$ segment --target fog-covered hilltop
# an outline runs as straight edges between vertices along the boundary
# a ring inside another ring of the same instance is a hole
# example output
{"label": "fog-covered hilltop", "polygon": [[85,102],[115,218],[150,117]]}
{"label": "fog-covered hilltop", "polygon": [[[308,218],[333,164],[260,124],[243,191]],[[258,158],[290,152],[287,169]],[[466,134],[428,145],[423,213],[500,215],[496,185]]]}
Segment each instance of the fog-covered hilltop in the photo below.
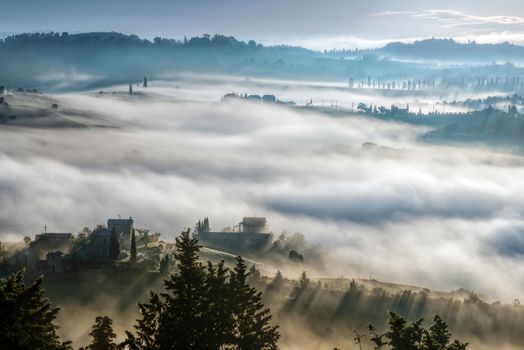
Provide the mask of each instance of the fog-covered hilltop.
{"label": "fog-covered hilltop", "polygon": [[[0,41],[0,54],[2,61],[0,68],[0,83],[15,88],[21,87],[54,90],[87,89],[111,84],[138,81],[145,75],[156,77],[182,72],[191,72],[291,79],[348,81],[352,79],[363,84],[370,77],[383,81],[387,79],[416,79],[464,82],[464,76],[487,79],[491,77],[512,77],[523,75],[524,71],[513,64],[523,61],[524,47],[507,44],[488,45],[462,44],[449,40],[425,40],[411,44],[395,43],[373,50],[365,50],[318,52],[299,47],[283,46],[264,46],[253,41],[244,42],[231,37],[220,35],[185,38],[181,40],[157,38],[151,41],[115,32],[97,32],[80,34],[57,33],[13,35]],[[434,66],[435,60],[443,62],[441,66]]]}
{"label": "fog-covered hilltop", "polygon": [[495,62],[509,62],[520,63],[524,62],[524,47],[508,43],[490,44],[479,44],[475,42],[470,42],[466,44],[457,42],[452,39],[433,39],[418,40],[412,43],[394,42],[377,49],[350,51],[344,51],[349,56],[353,56],[356,54],[373,54],[384,58],[427,61],[438,61],[460,63],[489,64]]}

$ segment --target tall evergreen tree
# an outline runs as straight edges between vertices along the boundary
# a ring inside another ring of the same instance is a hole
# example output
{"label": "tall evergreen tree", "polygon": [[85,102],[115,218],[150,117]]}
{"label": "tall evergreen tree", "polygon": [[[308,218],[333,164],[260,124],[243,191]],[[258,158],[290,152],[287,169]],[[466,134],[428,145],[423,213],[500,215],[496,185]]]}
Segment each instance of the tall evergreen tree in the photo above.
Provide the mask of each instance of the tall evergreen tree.
{"label": "tall evergreen tree", "polygon": [[167,292],[162,294],[166,304],[166,311],[159,317],[159,343],[162,349],[177,348],[193,348],[204,349],[204,337],[203,322],[206,316],[207,307],[203,299],[204,291],[205,269],[198,259],[198,253],[200,249],[197,238],[191,236],[190,231],[186,230],[176,240],[176,250],[174,254],[177,263],[178,271],[165,281]]}
{"label": "tall evergreen tree", "polygon": [[141,318],[137,320],[137,325],[134,326],[136,332],[136,336],[127,330],[126,332],[127,339],[121,344],[132,350],[157,350],[161,349],[158,340],[159,321],[160,315],[165,311],[165,306],[158,294],[157,294],[149,290],[149,301],[146,303],[138,303]]}
{"label": "tall evergreen tree", "polygon": [[23,272],[21,271],[4,279],[0,279],[0,346],[2,349],[33,350],[59,350],[72,349],[69,342],[61,342],[56,332],[58,328],[54,323],[60,308],[53,308],[48,299],[44,297],[44,289],[41,287],[42,281],[41,277],[30,286],[26,286],[23,280]]}
{"label": "tall evergreen tree", "polygon": [[136,238],[135,231],[133,228],[131,236],[130,259],[130,261],[133,263],[137,262],[136,261],[137,255]]}
{"label": "tall evergreen tree", "polygon": [[215,266],[209,262],[206,269],[198,259],[199,245],[196,237],[186,230],[176,240],[176,250],[174,255],[177,266],[177,271],[164,281],[166,292],[159,295],[151,291],[148,303],[139,304],[141,318],[137,320],[136,335],[126,331],[127,339],[123,344],[134,350],[194,349],[211,350],[228,348],[242,350],[277,349],[276,343],[280,336],[276,327],[269,325],[271,318],[269,309],[265,309],[261,302],[261,294],[247,284],[246,266],[241,258],[237,258],[237,266],[231,274],[222,262]]}
{"label": "tall evergreen tree", "polygon": [[166,292],[159,296],[151,292],[149,302],[139,305],[143,318],[138,320],[137,331],[137,336],[128,333],[127,345],[132,349],[213,349],[207,345],[206,322],[208,305],[205,299],[205,284],[206,272],[204,267],[198,260],[198,254],[200,247],[196,238],[191,236],[190,231],[186,230],[176,240],[176,249],[174,256],[178,267],[177,271],[164,281]]}
{"label": "tall evergreen tree", "polygon": [[232,301],[232,308],[234,325],[233,330],[233,343],[238,350],[253,350],[278,349],[277,343],[280,335],[278,331],[278,326],[271,326],[270,322],[272,318],[269,308],[265,308],[261,301],[261,293],[247,283],[248,274],[246,264],[240,256],[236,258],[237,263],[232,273],[230,278]]}
{"label": "tall evergreen tree", "polygon": [[109,255],[111,260],[114,266],[114,263],[118,258],[120,254],[120,249],[118,237],[115,228],[113,227],[111,231],[111,235],[109,245]]}
{"label": "tall evergreen tree", "polygon": [[205,321],[208,347],[218,349],[230,345],[232,341],[232,336],[231,332],[233,325],[233,319],[231,309],[232,300],[229,285],[227,280],[229,271],[224,265],[224,261],[221,261],[216,267],[210,262],[208,262],[206,277],[206,288],[204,298],[208,306],[207,312],[207,316]]}
{"label": "tall evergreen tree", "polygon": [[97,316],[94,324],[89,335],[92,339],[92,343],[85,348],[87,350],[116,350],[117,346],[114,342],[116,335],[113,330],[112,325],[112,319],[107,316]]}

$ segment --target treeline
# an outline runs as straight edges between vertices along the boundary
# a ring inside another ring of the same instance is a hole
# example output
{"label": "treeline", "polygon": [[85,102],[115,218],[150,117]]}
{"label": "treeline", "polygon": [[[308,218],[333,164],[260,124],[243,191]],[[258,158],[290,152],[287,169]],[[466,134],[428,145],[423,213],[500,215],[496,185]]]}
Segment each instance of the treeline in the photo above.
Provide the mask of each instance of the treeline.
{"label": "treeline", "polygon": [[[135,350],[180,349],[237,349],[247,350],[278,349],[278,342],[281,336],[278,326],[273,323],[270,309],[264,306],[261,293],[255,287],[265,282],[254,266],[248,269],[242,257],[237,257],[235,268],[229,269],[221,262],[214,265],[208,261],[206,265],[199,260],[199,245],[196,237],[185,231],[176,240],[174,256],[176,264],[175,272],[164,280],[165,288],[160,294],[150,291],[148,300],[138,305],[140,314],[132,331],[126,331],[124,341],[117,342],[112,319],[107,316],[97,316],[89,334],[92,340],[84,349],[98,350],[127,349]],[[58,327],[55,322],[59,309],[52,306],[44,294],[41,278],[29,285],[24,284],[23,271],[0,280],[0,349],[72,350],[71,342],[61,340],[57,334]],[[298,284],[290,289],[289,302],[280,304],[285,306],[279,313],[306,315],[307,311],[302,302],[311,303],[320,290],[318,285],[313,285],[304,272]],[[373,328],[383,345],[383,349],[398,349],[397,338],[409,341],[413,326],[396,315],[390,319],[389,326],[395,325],[390,331],[381,335]],[[282,300],[288,281],[278,272],[265,291],[268,300]],[[347,294],[352,296],[358,288],[352,283]],[[434,337],[430,327],[423,337]],[[450,334],[443,322],[443,334]],[[449,349],[437,347],[433,349]]]}
{"label": "treeline", "polygon": [[2,62],[0,69],[1,85],[5,85],[12,91],[20,87],[47,91],[52,90],[68,90],[91,89],[118,84],[128,84],[140,81],[146,74],[152,81],[165,77],[165,73],[193,72],[208,74],[221,74],[226,73],[244,76],[314,80],[323,79],[345,82],[351,77],[357,80],[366,79],[370,74],[379,81],[414,80],[425,79],[420,83],[437,80],[440,86],[453,86],[463,88],[465,79],[473,79],[477,83],[477,77],[515,77],[524,75],[522,68],[512,64],[500,65],[456,66],[436,71],[433,63],[413,63],[396,60],[382,59],[379,54],[359,52],[355,59],[334,59],[333,54],[318,52],[304,48],[284,45],[274,46],[264,46],[252,40],[246,42],[224,35],[207,35],[181,39],[155,38],[151,41],[136,36],[112,32],[94,32],[77,34],[41,33],[12,35],[0,41],[0,55]]}
{"label": "treeline", "polygon": [[[312,282],[304,273],[298,282],[288,280],[278,273],[272,280],[253,282],[255,286],[264,291],[264,302],[275,312],[275,320],[280,324],[300,325],[301,329],[295,334],[293,329],[288,329],[283,335],[282,342],[289,342],[296,338],[300,339],[299,334],[304,333],[311,334],[323,345],[327,347],[352,343],[354,328],[360,333],[367,333],[366,325],[370,323],[376,327],[377,333],[382,332],[387,333],[388,312],[403,316],[407,323],[412,322],[417,323],[420,319],[431,320],[437,315],[447,322],[452,333],[475,344],[481,344],[495,348],[503,343],[519,348],[524,348],[524,340],[520,334],[524,323],[524,309],[517,300],[514,305],[498,303],[487,303],[472,292],[462,291],[454,298],[439,296],[426,289],[416,292],[409,290],[393,293],[381,288],[367,288],[353,280],[346,290],[336,290],[330,285],[320,281]],[[431,326],[426,323],[418,323],[422,326]],[[338,341],[323,341],[325,339]]]}

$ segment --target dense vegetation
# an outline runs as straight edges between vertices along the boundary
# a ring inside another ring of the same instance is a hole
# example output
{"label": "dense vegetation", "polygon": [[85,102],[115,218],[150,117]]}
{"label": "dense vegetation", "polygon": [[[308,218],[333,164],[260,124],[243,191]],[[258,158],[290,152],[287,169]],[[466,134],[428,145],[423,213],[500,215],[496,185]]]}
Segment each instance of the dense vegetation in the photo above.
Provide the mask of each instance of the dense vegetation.
{"label": "dense vegetation", "polygon": [[[126,331],[126,338],[122,343],[117,342],[112,319],[106,316],[98,316],[89,334],[92,343],[82,349],[101,350],[123,348],[146,350],[151,349],[191,348],[196,349],[277,349],[280,333],[277,326],[273,325],[270,310],[264,306],[261,293],[254,286],[265,288],[266,297],[264,303],[278,300],[281,307],[277,318],[281,320],[284,313],[291,319],[295,317],[309,319],[312,325],[317,322],[323,322],[326,312],[332,312],[322,293],[328,293],[333,301],[337,302],[336,293],[311,282],[304,272],[297,285],[290,284],[279,271],[268,285],[253,266],[249,270],[241,257],[237,257],[235,267],[230,270],[222,262],[215,264],[208,262],[206,266],[199,259],[199,247],[197,239],[186,230],[177,238],[175,254],[176,270],[164,282],[164,289],[159,294],[150,290],[148,300],[139,304],[140,317],[136,320],[135,331]],[[41,278],[27,287],[22,279],[24,273],[20,272],[0,281],[0,343],[14,349],[71,349],[70,342],[61,342],[58,336],[55,321],[58,312],[44,296]],[[374,327],[370,328],[383,344],[383,349],[398,349],[397,338],[405,342],[415,341],[413,329],[420,333],[425,342],[436,337],[435,328],[439,325],[441,334],[451,339],[445,323],[435,317],[435,326],[424,331],[421,320],[411,325],[399,316],[390,313],[389,330],[381,336]],[[368,302],[362,290],[353,282],[340,302],[341,308],[331,319],[334,324],[347,317],[345,311],[361,306],[365,308]],[[436,347],[427,349],[464,349],[464,347]],[[351,317],[358,324],[359,315],[351,311]],[[289,292],[288,302],[282,303],[281,297]],[[328,332],[326,338],[339,336]],[[307,316],[314,311],[315,317]]]}

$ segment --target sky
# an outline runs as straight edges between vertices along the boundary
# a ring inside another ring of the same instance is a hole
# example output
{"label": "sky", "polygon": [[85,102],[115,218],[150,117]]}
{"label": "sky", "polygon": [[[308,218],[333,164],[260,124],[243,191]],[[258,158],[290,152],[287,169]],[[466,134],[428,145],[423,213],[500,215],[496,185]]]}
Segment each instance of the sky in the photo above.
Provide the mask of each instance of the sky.
{"label": "sky", "polygon": [[392,1],[386,0],[357,1],[351,0],[275,0],[257,1],[235,0],[158,0],[148,1],[126,0],[94,0],[90,1],[64,0],[41,1],[37,0],[20,0],[16,1],[0,0],[0,35],[4,36],[14,33],[51,31],[62,32],[117,31],[152,39],[156,36],[175,38],[216,33],[231,35],[245,40],[253,39],[266,44],[294,44],[316,49],[366,47],[379,46],[391,41],[408,41],[429,37],[452,37],[462,41],[475,40],[488,43],[506,41],[524,45],[524,7],[520,0],[502,0],[498,1],[432,0],[427,1],[411,0]]}

